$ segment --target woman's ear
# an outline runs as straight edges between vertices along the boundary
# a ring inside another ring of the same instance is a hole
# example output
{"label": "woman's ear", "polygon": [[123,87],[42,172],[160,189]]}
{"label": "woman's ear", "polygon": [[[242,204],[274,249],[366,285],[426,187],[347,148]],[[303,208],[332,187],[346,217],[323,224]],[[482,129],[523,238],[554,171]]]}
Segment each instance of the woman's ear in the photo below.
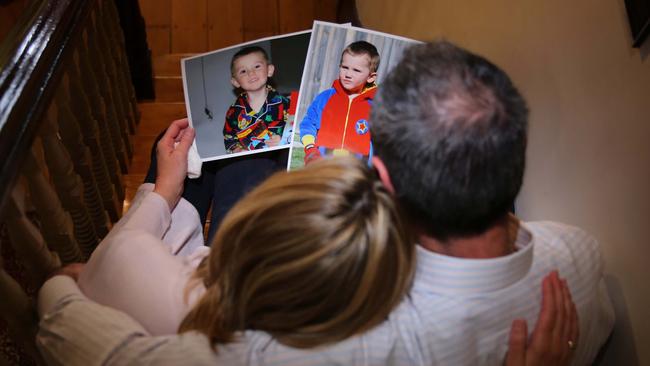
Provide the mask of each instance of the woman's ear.
{"label": "woman's ear", "polygon": [[389,192],[393,195],[395,195],[395,190],[390,177],[388,170],[383,162],[380,158],[375,156],[371,158],[372,164],[376,170],[378,174],[381,181]]}

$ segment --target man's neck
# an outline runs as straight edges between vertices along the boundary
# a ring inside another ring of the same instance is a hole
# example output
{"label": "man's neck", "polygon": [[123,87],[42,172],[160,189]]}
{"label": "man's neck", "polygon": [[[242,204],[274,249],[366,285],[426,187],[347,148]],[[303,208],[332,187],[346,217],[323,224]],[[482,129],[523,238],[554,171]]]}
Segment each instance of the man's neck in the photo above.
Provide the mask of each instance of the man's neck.
{"label": "man's neck", "polygon": [[482,259],[494,258],[508,255],[516,251],[515,243],[519,222],[514,216],[508,215],[482,233],[474,236],[458,238],[452,238],[443,242],[426,235],[421,235],[419,241],[420,245],[426,249],[444,255],[463,258]]}

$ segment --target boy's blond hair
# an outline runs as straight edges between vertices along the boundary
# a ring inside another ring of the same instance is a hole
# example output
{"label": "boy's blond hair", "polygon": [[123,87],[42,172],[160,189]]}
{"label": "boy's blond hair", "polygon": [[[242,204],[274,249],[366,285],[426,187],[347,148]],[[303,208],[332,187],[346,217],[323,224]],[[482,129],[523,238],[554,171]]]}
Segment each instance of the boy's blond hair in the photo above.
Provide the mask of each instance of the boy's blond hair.
{"label": "boy's blond hair", "polygon": [[196,276],[205,284],[207,291],[182,322],[180,331],[198,330],[207,335],[214,344],[232,341],[235,332],[251,329],[265,331],[281,343],[292,347],[307,348],[337,342],[370,329],[383,321],[408,290],[412,280],[415,256],[413,240],[402,221],[392,197],[369,168],[355,158],[324,159],[297,171],[277,173],[235,205],[224,220],[213,242],[210,256],[199,266]]}

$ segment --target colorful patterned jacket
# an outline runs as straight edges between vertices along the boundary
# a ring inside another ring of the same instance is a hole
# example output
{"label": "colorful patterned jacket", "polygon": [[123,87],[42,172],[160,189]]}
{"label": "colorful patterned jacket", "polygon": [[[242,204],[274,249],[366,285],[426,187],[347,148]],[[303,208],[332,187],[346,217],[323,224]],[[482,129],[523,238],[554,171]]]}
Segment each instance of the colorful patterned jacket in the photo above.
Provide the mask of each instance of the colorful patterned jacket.
{"label": "colorful patterned jacket", "polygon": [[336,151],[343,149],[355,154],[366,156],[371,155],[372,151],[368,120],[373,99],[377,88],[374,84],[366,88],[351,100],[337,78],[331,88],[320,93],[311,104],[300,124],[300,138],[303,143],[308,143],[315,138],[315,144],[323,154],[329,154],[332,150]]}
{"label": "colorful patterned jacket", "polygon": [[265,141],[269,139],[272,135],[277,135],[281,137],[284,129],[287,112],[290,104],[289,99],[281,95],[271,88],[269,88],[267,100],[257,113],[252,109],[248,102],[246,93],[240,94],[236,100],[229,108],[226,114],[225,122],[223,130],[225,148],[228,152],[232,152],[237,147],[247,150],[251,150],[260,149],[266,147]]}

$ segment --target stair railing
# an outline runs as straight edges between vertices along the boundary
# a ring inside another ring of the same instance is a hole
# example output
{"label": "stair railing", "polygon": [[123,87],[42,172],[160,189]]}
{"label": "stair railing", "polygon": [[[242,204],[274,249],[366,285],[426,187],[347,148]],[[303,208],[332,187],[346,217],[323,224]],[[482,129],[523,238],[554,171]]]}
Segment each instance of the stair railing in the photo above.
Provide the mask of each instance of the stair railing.
{"label": "stair railing", "polygon": [[123,178],[133,153],[132,135],[135,130],[139,113],[130,77],[118,15],[112,0],[51,0],[33,2],[0,48],[0,229],[0,314],[11,337],[34,362],[42,363],[34,344],[37,322],[32,294],[51,272],[67,263],[85,261],[98,243],[120,217],[125,194]]}

